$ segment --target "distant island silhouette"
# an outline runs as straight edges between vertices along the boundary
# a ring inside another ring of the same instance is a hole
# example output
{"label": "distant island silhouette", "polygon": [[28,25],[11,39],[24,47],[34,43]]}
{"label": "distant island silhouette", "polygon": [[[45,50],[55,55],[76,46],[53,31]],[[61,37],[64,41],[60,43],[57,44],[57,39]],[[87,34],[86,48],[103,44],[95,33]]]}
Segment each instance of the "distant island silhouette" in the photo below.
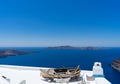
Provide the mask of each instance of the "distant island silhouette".
{"label": "distant island silhouette", "polygon": [[67,46],[57,46],[53,47],[47,47],[47,49],[74,49],[87,50],[101,50],[103,48],[97,47],[79,47]]}
{"label": "distant island silhouette", "polygon": [[23,55],[31,53],[29,52],[21,51],[15,50],[0,50],[0,58],[4,58],[10,56]]}
{"label": "distant island silhouette", "polygon": [[119,58],[115,60],[114,60],[111,65],[112,65],[113,68],[119,71],[120,71],[120,58]]}
{"label": "distant island silhouette", "polygon": [[[21,55],[30,54],[32,52],[28,52],[16,50],[0,50],[0,58],[3,58],[11,56]],[[101,50],[103,48],[97,47],[80,47],[66,46],[57,46],[53,47],[48,47],[45,49],[73,49],[86,50]]]}

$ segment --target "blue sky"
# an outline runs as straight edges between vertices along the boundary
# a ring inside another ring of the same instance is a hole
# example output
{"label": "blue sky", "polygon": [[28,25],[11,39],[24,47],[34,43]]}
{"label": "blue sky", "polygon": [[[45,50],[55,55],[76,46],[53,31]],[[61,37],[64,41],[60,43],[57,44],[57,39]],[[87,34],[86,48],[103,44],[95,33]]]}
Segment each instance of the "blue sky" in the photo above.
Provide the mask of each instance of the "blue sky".
{"label": "blue sky", "polygon": [[1,47],[18,46],[29,46],[27,47],[34,46],[38,46],[36,47],[43,46],[53,46],[62,45],[83,46],[111,46],[120,47],[120,4],[119,6],[120,1],[112,0],[1,0],[0,3],[0,45]]}

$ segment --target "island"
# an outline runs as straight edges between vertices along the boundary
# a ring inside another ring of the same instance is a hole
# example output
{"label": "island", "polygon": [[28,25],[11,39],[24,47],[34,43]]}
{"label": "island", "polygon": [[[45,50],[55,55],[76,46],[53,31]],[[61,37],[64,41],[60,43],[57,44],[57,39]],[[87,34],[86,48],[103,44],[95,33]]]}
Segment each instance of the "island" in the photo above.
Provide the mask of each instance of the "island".
{"label": "island", "polygon": [[21,51],[17,50],[0,50],[0,58],[4,58],[10,56],[23,55],[31,53],[29,52]]}
{"label": "island", "polygon": [[120,71],[120,58],[119,58],[115,60],[111,63],[111,65],[112,67],[117,70]]}
{"label": "island", "polygon": [[97,47],[79,47],[67,46],[57,46],[53,47],[47,47],[47,49],[74,49],[87,50],[101,50],[103,48]]}

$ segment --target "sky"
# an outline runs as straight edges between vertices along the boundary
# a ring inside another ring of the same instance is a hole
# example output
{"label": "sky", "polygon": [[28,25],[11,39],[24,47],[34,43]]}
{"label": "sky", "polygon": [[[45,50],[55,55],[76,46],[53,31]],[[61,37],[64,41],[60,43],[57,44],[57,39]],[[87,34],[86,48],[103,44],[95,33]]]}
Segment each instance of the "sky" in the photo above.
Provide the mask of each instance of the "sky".
{"label": "sky", "polygon": [[114,0],[0,0],[0,46],[3,47],[32,47],[53,46],[65,45],[78,46],[93,46],[112,47],[120,47],[120,4],[119,6],[120,1]]}

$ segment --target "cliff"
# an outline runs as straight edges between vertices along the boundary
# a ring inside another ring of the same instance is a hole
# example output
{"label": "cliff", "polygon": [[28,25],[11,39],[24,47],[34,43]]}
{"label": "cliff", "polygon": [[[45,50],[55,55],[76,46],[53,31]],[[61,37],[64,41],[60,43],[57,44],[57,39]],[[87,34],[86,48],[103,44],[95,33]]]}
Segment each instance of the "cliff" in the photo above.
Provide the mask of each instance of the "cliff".
{"label": "cliff", "polygon": [[113,68],[119,71],[120,71],[120,58],[115,60],[114,60],[111,65]]}
{"label": "cliff", "polygon": [[20,51],[16,50],[1,50],[0,53],[0,58],[8,57],[9,56],[13,56],[20,55],[29,54],[29,52]]}

